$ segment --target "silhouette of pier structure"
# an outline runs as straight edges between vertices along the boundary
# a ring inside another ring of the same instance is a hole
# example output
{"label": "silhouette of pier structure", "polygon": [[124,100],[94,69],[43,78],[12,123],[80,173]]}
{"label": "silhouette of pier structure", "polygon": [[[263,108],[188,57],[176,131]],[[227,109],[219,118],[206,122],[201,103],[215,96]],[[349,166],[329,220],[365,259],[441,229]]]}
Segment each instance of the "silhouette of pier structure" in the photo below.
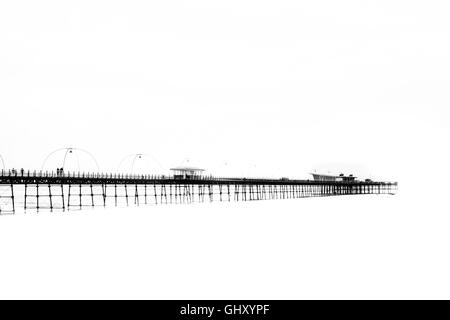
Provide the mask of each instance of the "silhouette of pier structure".
{"label": "silhouette of pier structure", "polygon": [[176,174],[168,176],[138,175],[128,174],[72,173],[66,173],[62,171],[52,172],[36,172],[9,170],[0,172],[0,214],[13,213],[20,209],[27,211],[38,212],[42,210],[59,211],[78,210],[87,207],[98,207],[161,204],[174,204],[212,201],[247,201],[285,199],[350,195],[379,194],[395,194],[397,187],[397,182],[358,181],[354,179],[318,180],[293,180],[286,178],[275,179],[253,178],[234,178]]}

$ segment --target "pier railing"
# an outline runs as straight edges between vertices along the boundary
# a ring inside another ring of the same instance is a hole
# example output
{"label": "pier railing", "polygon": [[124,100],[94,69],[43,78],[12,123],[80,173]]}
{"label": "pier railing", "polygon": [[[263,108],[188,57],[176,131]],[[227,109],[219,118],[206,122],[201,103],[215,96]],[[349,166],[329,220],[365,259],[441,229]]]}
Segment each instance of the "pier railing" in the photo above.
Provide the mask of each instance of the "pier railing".
{"label": "pier railing", "polygon": [[238,182],[246,182],[250,183],[255,182],[267,182],[285,184],[298,183],[302,182],[326,184],[332,183],[349,184],[396,184],[396,182],[358,181],[360,180],[350,181],[320,181],[305,179],[294,179],[266,177],[224,177],[209,175],[202,175],[189,177],[184,179],[171,175],[164,175],[120,173],[105,173],[83,172],[62,172],[35,170],[0,170],[0,183],[2,182],[2,178],[26,178],[45,179],[52,178],[71,179],[71,178],[79,180],[85,179],[89,180],[93,179],[98,180],[118,180],[141,181],[154,181],[158,180],[163,181],[179,181],[181,180],[186,182],[193,181]]}

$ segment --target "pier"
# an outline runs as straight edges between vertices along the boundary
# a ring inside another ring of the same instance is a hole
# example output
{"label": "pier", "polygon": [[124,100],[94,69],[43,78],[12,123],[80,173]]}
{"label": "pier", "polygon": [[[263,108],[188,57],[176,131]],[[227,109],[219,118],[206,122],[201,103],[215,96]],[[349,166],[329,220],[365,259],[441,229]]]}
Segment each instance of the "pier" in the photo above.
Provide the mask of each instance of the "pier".
{"label": "pier", "polygon": [[293,180],[286,178],[275,179],[253,178],[234,178],[176,174],[164,176],[121,174],[48,172],[4,170],[0,172],[0,214],[13,214],[20,210],[24,212],[38,212],[43,210],[58,211],[80,210],[87,207],[132,206],[222,201],[249,201],[354,195],[383,194],[395,194],[397,189],[397,182],[360,181],[353,179],[329,180]]}

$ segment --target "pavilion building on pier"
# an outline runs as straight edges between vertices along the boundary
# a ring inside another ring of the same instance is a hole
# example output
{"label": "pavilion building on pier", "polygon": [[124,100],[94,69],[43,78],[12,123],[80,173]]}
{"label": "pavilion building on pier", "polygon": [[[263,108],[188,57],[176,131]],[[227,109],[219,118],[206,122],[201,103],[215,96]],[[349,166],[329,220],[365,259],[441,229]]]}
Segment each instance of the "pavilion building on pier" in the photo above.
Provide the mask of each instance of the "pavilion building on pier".
{"label": "pavilion building on pier", "polygon": [[199,168],[194,167],[180,166],[182,167],[177,167],[169,169],[173,172],[174,179],[195,179],[201,177],[203,173],[206,170]]}

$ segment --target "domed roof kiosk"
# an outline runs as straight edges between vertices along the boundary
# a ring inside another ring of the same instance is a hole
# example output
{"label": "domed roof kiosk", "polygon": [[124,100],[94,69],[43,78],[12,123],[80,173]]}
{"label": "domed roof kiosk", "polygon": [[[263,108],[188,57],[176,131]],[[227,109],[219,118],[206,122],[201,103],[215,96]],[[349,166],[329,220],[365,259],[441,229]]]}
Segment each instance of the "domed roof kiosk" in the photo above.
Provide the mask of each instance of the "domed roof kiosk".
{"label": "domed roof kiosk", "polygon": [[200,177],[205,170],[203,169],[192,167],[175,167],[177,168],[173,168],[169,169],[173,172],[174,179],[196,179]]}

